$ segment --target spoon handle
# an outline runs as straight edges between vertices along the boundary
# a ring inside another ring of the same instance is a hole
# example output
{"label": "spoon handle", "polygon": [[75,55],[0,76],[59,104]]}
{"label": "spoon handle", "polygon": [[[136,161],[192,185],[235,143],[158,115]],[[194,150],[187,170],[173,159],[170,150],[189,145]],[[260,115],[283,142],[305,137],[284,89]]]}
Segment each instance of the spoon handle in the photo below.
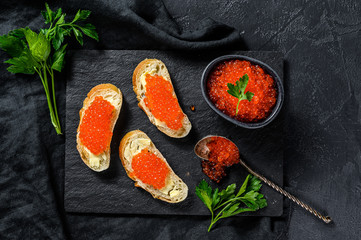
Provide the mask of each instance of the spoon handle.
{"label": "spoon handle", "polygon": [[317,217],[322,220],[326,223],[330,223],[332,221],[331,217],[322,215],[321,213],[316,210],[300,200],[277,185],[271,181],[259,174],[255,172],[247,165],[240,159],[240,163],[252,174],[277,191],[291,200]]}

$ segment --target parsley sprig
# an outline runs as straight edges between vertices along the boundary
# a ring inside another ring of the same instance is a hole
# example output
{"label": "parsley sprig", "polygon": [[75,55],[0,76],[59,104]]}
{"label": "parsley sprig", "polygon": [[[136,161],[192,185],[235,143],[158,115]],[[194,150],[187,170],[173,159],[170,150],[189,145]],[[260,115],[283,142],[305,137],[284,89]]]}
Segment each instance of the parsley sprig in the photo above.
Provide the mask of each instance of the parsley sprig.
{"label": "parsley sprig", "polygon": [[[0,48],[9,54],[12,58],[6,61],[10,65],[7,69],[10,73],[38,74],[44,88],[47,99],[52,124],[58,134],[62,134],[61,127],[58,115],[56,103],[55,93],[54,70],[60,72],[62,71],[65,61],[64,62],[67,44],[63,44],[65,36],[69,36],[73,33],[80,44],[83,45],[83,34],[84,34],[98,41],[98,35],[93,25],[88,23],[84,25],[84,21],[88,18],[91,12],[87,10],[79,10],[71,22],[65,22],[66,13],[62,13],[61,7],[54,12],[50,9],[47,3],[45,3],[46,10],[41,12],[45,20],[45,24],[50,24],[49,28],[40,30],[38,34],[27,27],[14,30],[0,37]],[[51,86],[49,86],[49,78],[51,82]]]}
{"label": "parsley sprig", "polygon": [[240,188],[236,194],[236,184],[231,184],[225,189],[221,191],[217,188],[213,190],[204,179],[196,188],[196,194],[202,201],[207,207],[211,213],[211,223],[208,229],[208,233],[212,227],[218,220],[236,215],[243,212],[256,211],[267,206],[267,202],[263,195],[258,192],[262,186],[260,180],[256,177],[250,174],[249,174]]}
{"label": "parsley sprig", "polygon": [[239,109],[238,109],[240,101],[242,100],[246,100],[251,101],[254,95],[254,93],[247,91],[249,92],[245,93],[245,90],[247,86],[249,79],[248,75],[246,74],[245,74],[233,85],[234,84],[230,83],[227,84],[228,88],[227,92],[231,95],[239,99],[238,100],[238,101],[236,109],[236,116],[237,116]]}

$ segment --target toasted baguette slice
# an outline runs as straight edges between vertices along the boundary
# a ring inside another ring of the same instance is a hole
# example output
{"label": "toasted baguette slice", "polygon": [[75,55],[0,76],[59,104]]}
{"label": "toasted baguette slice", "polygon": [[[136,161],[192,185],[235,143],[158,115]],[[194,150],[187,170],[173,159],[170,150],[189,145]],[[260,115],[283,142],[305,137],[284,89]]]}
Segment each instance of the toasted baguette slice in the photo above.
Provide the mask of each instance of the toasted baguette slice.
{"label": "toasted baguette slice", "polygon": [[176,138],[181,138],[186,136],[191,131],[192,126],[186,114],[182,111],[184,115],[181,128],[177,130],[170,129],[164,122],[162,122],[158,119],[156,119],[150,110],[146,105],[144,101],[145,97],[146,88],[145,87],[145,81],[142,81],[142,76],[145,77],[145,74],[156,75],[162,76],[165,80],[170,82],[173,89],[173,93],[174,97],[178,100],[173,87],[169,73],[165,65],[162,61],[155,59],[146,59],[140,62],[134,71],[133,76],[133,88],[139,102],[138,105],[148,116],[152,124],[156,126],[160,131],[171,137]]}
{"label": "toasted baguette slice", "polygon": [[[171,203],[177,203],[182,201],[187,198],[188,192],[188,187],[174,172],[160,152],[155,146],[149,137],[143,132],[139,130],[135,130],[126,134],[121,141],[119,148],[119,155],[122,163],[127,173],[128,177],[135,181],[135,186],[140,187],[147,191],[155,198]],[[167,177],[166,181],[166,185],[161,189],[156,189],[152,186],[144,183],[139,179],[134,176],[132,168],[132,160],[135,155],[140,152],[143,148],[146,148],[164,161],[168,167],[170,171]]]}
{"label": "toasted baguette slice", "polygon": [[79,113],[80,115],[80,120],[79,125],[77,131],[77,148],[84,163],[90,168],[95,171],[99,172],[105,170],[109,167],[110,159],[110,146],[107,146],[106,151],[98,155],[95,155],[81,143],[79,136],[80,126],[82,122],[85,111],[91,104],[97,96],[101,96],[115,107],[115,110],[112,116],[111,123],[111,131],[113,131],[120,112],[123,100],[122,93],[118,88],[111,84],[100,84],[91,89],[84,101],[83,106]]}

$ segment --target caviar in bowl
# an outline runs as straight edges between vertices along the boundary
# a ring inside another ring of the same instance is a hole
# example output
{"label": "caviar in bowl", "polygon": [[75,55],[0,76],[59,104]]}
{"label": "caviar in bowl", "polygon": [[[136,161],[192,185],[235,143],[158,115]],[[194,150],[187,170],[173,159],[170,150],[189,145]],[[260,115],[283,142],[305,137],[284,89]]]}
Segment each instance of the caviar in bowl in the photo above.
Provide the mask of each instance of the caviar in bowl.
{"label": "caviar in bowl", "polygon": [[[270,67],[266,64],[258,60],[242,55],[227,55],[217,58],[208,64],[204,71],[202,76],[201,87],[203,96],[210,107],[219,115],[229,121],[239,126],[250,129],[260,128],[265,126],[271,122],[278,114],[283,104],[284,96],[283,84],[277,73]],[[248,79],[244,93],[250,92],[251,96],[250,101],[246,99],[239,101],[238,97],[232,96],[229,92],[229,84],[236,86],[238,81],[246,77]]]}

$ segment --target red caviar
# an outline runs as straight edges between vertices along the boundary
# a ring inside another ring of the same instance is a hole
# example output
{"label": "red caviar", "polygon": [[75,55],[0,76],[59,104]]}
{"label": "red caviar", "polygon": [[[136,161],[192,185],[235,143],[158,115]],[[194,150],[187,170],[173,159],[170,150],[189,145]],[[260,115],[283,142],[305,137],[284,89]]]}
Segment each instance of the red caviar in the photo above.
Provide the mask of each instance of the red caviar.
{"label": "red caviar", "polygon": [[182,122],[184,115],[176,98],[173,94],[173,88],[170,82],[166,80],[161,76],[146,74],[146,86],[145,98],[144,100],[146,105],[150,110],[154,116],[156,118],[163,122],[170,128],[174,130],[177,130],[182,127]]}
{"label": "red caviar", "polygon": [[133,157],[131,166],[133,170],[132,174],[142,181],[142,182],[146,184],[151,185],[156,189],[161,189],[165,186],[167,177],[169,173],[169,169],[165,162],[161,160],[158,156],[153,153],[148,151],[147,149],[143,149],[142,151]]}
{"label": "red caviar", "polygon": [[226,139],[219,137],[212,137],[210,142],[206,144],[210,151],[208,157],[208,161],[203,159],[202,164],[203,172],[212,180],[219,183],[222,178],[226,175],[226,167],[229,167],[235,164],[239,163],[239,151],[237,147],[232,143]]}
{"label": "red caviar", "polygon": [[[243,122],[258,122],[269,116],[277,100],[277,92],[273,78],[268,73],[267,75],[259,65],[252,65],[249,61],[235,60],[228,60],[221,63],[214,68],[210,74],[207,84],[208,92],[211,100],[215,105],[220,110],[231,117]],[[251,91],[254,95],[251,101],[246,100],[242,100],[239,105],[239,112],[235,117],[238,99],[227,92],[228,88],[227,83],[235,84],[244,74],[248,74],[249,80],[245,92]]]}
{"label": "red caviar", "polygon": [[85,110],[81,125],[80,124],[79,136],[80,140],[85,147],[90,150],[93,154],[98,155],[105,151],[109,145],[111,141],[112,136],[111,125],[111,120],[114,113],[115,107],[105,100],[101,96],[97,96],[93,101],[89,107]]}

